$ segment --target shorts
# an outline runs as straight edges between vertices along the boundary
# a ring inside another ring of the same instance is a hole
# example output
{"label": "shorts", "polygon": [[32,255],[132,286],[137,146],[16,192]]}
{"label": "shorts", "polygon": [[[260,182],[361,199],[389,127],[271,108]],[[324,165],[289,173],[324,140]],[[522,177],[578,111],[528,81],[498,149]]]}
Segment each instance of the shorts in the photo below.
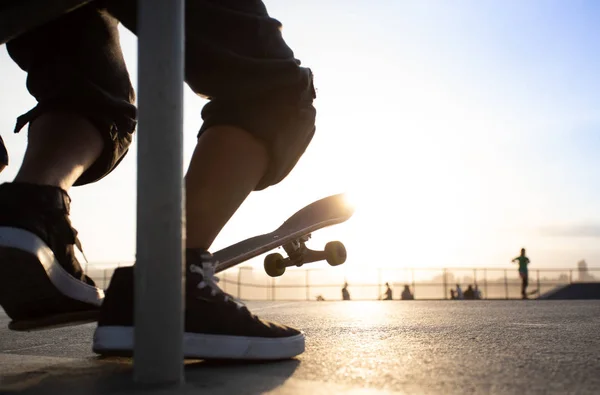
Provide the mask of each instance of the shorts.
{"label": "shorts", "polygon": [[[256,0],[187,0],[186,7],[185,80],[193,92],[210,100],[201,113],[203,123],[198,135],[213,125],[230,125],[244,129],[265,144],[270,156],[268,170],[256,189],[263,189],[280,181],[289,173],[303,154],[314,135],[316,111],[312,103],[316,96],[311,69],[302,67],[282,37],[280,23],[269,16],[263,2]],[[137,111],[135,104],[135,94],[123,57],[119,41],[118,24],[121,23],[131,31],[136,32],[137,0],[104,0],[94,2],[41,27],[31,31],[7,43],[8,54],[27,74],[27,88],[39,104],[16,120],[15,134],[43,113],[50,111],[64,111],[83,115],[96,125],[103,137],[105,147],[100,157],[77,181],[75,185],[83,185],[97,181],[111,172],[127,153],[136,127]]]}

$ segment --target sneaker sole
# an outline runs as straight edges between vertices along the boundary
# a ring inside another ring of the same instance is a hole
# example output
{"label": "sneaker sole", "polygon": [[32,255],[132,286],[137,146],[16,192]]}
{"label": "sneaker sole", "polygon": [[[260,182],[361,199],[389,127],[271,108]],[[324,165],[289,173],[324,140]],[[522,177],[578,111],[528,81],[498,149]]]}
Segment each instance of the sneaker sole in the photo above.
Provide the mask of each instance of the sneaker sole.
{"label": "sneaker sole", "polygon": [[[204,334],[184,333],[183,338],[184,358],[209,359],[261,360],[276,360],[287,359],[297,356],[305,351],[305,337],[303,333],[288,337],[274,338],[247,337]],[[132,356],[134,345],[134,328],[119,326],[101,326],[96,329],[94,336],[93,351],[99,355],[128,357]]]}
{"label": "sneaker sole", "polygon": [[0,227],[0,304],[14,321],[9,324],[11,330],[30,330],[51,328],[59,326],[74,325],[96,321],[104,295],[103,291],[74,278],[58,263],[49,247],[38,237],[30,232],[16,228]]}

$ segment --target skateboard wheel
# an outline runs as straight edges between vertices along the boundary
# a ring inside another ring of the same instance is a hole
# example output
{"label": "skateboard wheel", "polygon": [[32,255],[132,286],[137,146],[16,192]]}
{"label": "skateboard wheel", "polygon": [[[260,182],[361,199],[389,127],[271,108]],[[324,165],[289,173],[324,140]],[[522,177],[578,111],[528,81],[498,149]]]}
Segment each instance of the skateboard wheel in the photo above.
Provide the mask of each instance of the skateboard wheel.
{"label": "skateboard wheel", "polygon": [[345,247],[341,242],[337,241],[333,241],[326,244],[325,249],[326,260],[330,266],[334,266],[341,265],[346,261],[347,255]]}
{"label": "skateboard wheel", "polygon": [[278,277],[284,274],[286,269],[284,265],[283,266],[284,260],[283,255],[276,253],[270,254],[265,257],[264,264],[264,268],[266,273],[271,277]]}

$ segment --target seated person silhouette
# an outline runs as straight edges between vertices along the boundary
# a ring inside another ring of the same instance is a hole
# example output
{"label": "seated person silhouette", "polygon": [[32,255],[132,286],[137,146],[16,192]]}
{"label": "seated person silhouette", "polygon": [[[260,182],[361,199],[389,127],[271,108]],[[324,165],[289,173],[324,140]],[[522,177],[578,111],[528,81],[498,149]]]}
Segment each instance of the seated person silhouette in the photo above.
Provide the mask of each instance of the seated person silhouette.
{"label": "seated person silhouette", "polygon": [[351,300],[349,291],[348,290],[348,283],[346,282],[345,281],[344,286],[342,289],[342,299],[345,300]]}
{"label": "seated person silhouette", "polygon": [[414,298],[414,297],[411,292],[408,285],[406,285],[405,284],[404,289],[401,295],[401,299],[404,300],[413,300]]}

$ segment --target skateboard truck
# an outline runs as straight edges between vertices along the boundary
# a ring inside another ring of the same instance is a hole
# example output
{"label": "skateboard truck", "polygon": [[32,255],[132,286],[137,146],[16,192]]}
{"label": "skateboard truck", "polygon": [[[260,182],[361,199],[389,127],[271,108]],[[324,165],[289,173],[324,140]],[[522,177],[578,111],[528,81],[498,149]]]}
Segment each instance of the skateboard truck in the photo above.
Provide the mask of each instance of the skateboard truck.
{"label": "skateboard truck", "polygon": [[323,251],[309,249],[305,243],[311,238],[311,233],[300,238],[290,241],[282,246],[288,256],[286,259],[281,254],[277,253],[270,254],[265,257],[264,264],[265,272],[272,277],[277,277],[283,275],[287,267],[295,266],[300,267],[307,263],[315,262],[325,260],[332,266],[342,265],[345,261],[347,256],[345,246],[340,241],[334,241],[327,243]]}

